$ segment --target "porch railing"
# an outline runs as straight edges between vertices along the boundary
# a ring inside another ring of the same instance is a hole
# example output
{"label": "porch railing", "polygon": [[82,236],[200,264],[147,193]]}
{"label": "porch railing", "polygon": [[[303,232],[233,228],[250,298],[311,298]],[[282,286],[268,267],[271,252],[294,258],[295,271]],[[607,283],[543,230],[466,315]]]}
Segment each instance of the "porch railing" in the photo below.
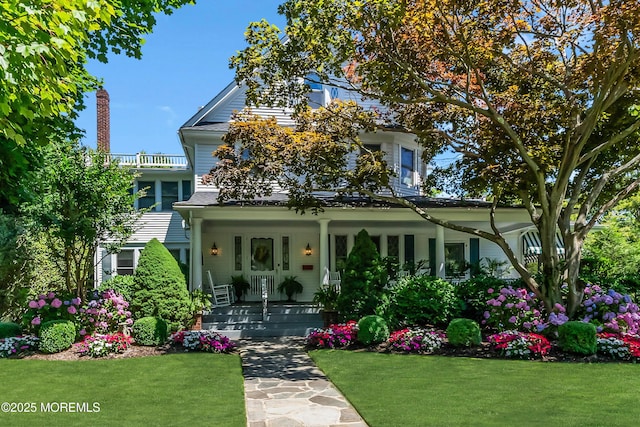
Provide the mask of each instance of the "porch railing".
{"label": "porch railing", "polygon": [[128,154],[123,154],[109,153],[107,155],[109,160],[117,160],[120,166],[129,166],[139,168],[187,168],[187,160],[184,155],[170,154],[148,154],[144,153]]}

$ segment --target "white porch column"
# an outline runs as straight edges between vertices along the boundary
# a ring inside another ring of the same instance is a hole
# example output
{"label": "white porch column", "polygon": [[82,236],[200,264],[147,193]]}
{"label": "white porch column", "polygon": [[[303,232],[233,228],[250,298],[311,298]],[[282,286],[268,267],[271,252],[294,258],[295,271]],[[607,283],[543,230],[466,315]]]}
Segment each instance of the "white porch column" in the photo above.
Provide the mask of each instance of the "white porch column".
{"label": "white porch column", "polygon": [[202,261],[203,257],[202,252],[202,218],[192,218],[191,231],[191,241],[193,242],[193,246],[191,256],[192,273],[191,286],[191,290],[202,289]]}
{"label": "white porch column", "polygon": [[329,261],[329,246],[328,223],[331,221],[328,219],[321,219],[317,221],[320,223],[319,256],[319,275],[320,281],[322,281],[326,268],[330,270]]}
{"label": "white porch column", "polygon": [[445,266],[444,227],[436,225],[436,245],[435,261],[436,269],[435,276],[441,278],[445,278]]}

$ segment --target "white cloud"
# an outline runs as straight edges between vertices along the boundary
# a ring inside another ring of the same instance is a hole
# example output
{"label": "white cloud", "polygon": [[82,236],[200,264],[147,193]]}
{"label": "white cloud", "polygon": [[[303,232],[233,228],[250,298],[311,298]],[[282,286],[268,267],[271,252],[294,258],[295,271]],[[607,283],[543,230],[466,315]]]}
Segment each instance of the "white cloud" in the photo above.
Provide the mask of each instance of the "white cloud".
{"label": "white cloud", "polygon": [[174,111],[170,106],[158,106],[157,108],[161,111],[165,113],[166,113],[166,125],[171,127],[174,126],[175,119],[177,118],[177,114]]}

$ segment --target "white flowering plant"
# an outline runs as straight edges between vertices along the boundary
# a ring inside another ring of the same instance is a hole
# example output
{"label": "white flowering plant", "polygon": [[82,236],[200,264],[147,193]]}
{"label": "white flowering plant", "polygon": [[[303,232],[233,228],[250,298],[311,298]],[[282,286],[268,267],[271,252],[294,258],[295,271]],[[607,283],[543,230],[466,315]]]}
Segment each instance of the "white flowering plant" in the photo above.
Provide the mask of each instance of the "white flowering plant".
{"label": "white flowering plant", "polygon": [[0,358],[17,357],[22,356],[23,354],[37,350],[39,340],[36,336],[30,335],[23,336],[9,337],[0,339]]}

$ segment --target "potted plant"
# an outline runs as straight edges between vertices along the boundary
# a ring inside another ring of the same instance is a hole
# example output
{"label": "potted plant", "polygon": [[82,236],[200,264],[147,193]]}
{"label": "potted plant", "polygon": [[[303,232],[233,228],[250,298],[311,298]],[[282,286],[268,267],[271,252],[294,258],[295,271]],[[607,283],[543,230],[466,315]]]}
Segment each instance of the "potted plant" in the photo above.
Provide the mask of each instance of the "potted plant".
{"label": "potted plant", "polygon": [[339,293],[335,285],[321,286],[315,293],[313,300],[314,303],[319,305],[322,310],[322,315],[324,326],[327,327],[338,322],[338,313],[337,306]]}
{"label": "potted plant", "polygon": [[193,323],[190,329],[197,330],[202,329],[202,321],[203,311],[211,308],[212,304],[211,300],[212,296],[204,292],[200,289],[196,289],[190,293],[193,309]]}
{"label": "potted plant", "polygon": [[237,301],[241,301],[244,294],[248,292],[250,288],[250,283],[246,280],[242,274],[241,275],[233,276],[231,277],[231,281]]}
{"label": "potted plant", "polygon": [[303,290],[303,286],[300,282],[296,280],[296,276],[286,276],[283,281],[279,284],[277,289],[281,293],[285,293],[287,296],[287,301],[290,302],[294,300],[292,298],[294,294],[300,294]]}

